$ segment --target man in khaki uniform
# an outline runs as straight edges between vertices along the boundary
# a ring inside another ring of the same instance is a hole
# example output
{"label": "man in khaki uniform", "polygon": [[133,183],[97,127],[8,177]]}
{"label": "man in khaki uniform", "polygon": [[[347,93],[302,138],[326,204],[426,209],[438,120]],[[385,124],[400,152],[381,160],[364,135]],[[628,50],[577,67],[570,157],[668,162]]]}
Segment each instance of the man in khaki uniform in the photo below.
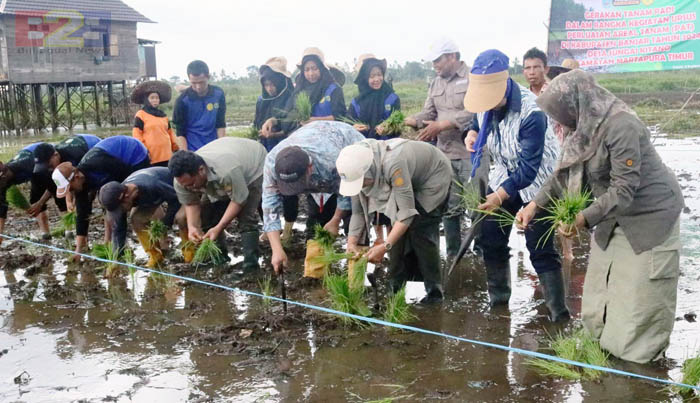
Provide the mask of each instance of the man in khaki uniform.
{"label": "man in khaki uniform", "polygon": [[443,299],[440,269],[439,236],[439,224],[450,190],[450,184],[452,180],[450,162],[444,154],[430,144],[402,139],[382,141],[368,139],[344,148],[338,156],[336,166],[341,179],[340,194],[352,197],[352,213],[347,248],[349,253],[357,253],[358,243],[369,230],[371,214],[383,213],[391,220],[392,228],[384,243],[372,247],[366,254],[370,262],[379,263],[387,252],[389,253],[389,281],[394,292],[398,292],[407,280],[423,280],[427,295],[422,302],[437,302]]}
{"label": "man in khaki uniform", "polygon": [[[430,53],[425,59],[432,61],[437,76],[432,82],[422,111],[414,116],[406,119],[406,124],[420,129],[419,140],[433,142],[437,139],[437,146],[451,162],[452,179],[462,185],[467,183],[471,167],[470,156],[464,144],[462,135],[468,128],[473,118],[473,114],[464,110],[463,101],[469,84],[468,67],[460,58],[459,49],[453,41],[443,38],[436,41],[430,48]],[[461,218],[464,212],[459,195],[454,192],[450,196],[443,223],[446,238],[448,259],[454,258],[458,253],[461,242]]]}
{"label": "man in khaki uniform", "polygon": [[[223,232],[234,218],[238,218],[244,257],[243,270],[258,270],[258,222],[257,209],[261,201],[264,162],[267,155],[264,145],[252,140],[228,137],[215,140],[194,152],[186,151],[176,152],[171,159],[168,166],[175,180],[174,187],[179,200],[183,207],[177,215],[176,220],[181,229],[187,228],[187,238],[197,242],[205,238],[216,240],[223,253],[227,256]],[[191,259],[191,251],[183,251],[186,260]]]}

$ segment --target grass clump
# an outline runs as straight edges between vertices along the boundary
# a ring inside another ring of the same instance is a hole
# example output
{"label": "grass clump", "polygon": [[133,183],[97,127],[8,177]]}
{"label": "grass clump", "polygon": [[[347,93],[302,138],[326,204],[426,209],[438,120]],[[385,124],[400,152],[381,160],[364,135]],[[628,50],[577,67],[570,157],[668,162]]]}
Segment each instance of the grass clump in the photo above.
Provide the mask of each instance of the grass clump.
{"label": "grass clump", "polygon": [[310,99],[308,94],[304,92],[300,92],[297,96],[295,102],[295,108],[297,115],[296,117],[299,122],[305,122],[309,120],[311,116],[312,111],[312,107]]}
{"label": "grass clump", "polygon": [[[683,375],[681,382],[688,385],[700,386],[700,356],[688,359],[683,364],[681,371]],[[689,401],[700,401],[700,393],[688,387],[670,386],[669,388],[671,392],[679,394],[685,399]]]}
{"label": "grass clump", "polygon": [[72,231],[75,229],[76,221],[76,214],[73,210],[73,212],[69,212],[63,215],[60,220],[59,225],[51,234],[55,237],[61,237],[65,236],[67,231]]}
{"label": "grass clump", "polygon": [[[603,367],[609,367],[608,354],[602,350],[599,344],[588,332],[583,329],[579,329],[569,336],[560,334],[551,340],[550,347],[556,356],[566,359]],[[542,359],[531,359],[525,362],[534,368],[543,375],[574,380],[591,380],[598,379],[604,372],[586,368],[582,368],[563,363],[556,362]]]}
{"label": "grass clump", "polygon": [[207,238],[202,241],[196,251],[192,263],[199,265],[206,264],[210,263],[215,265],[219,265],[224,263],[224,258],[221,249],[217,246],[215,242]]}
{"label": "grass clump", "polygon": [[[329,295],[332,309],[343,312],[363,316],[369,316],[371,311],[364,300],[364,287],[358,289],[350,286],[350,282],[347,275],[341,274],[329,274],[323,277],[323,285]],[[367,322],[363,322],[355,318],[340,315],[339,319],[346,325],[355,324],[359,326],[365,326]]]}
{"label": "grass clump", "polygon": [[160,242],[167,234],[168,229],[166,225],[160,220],[153,220],[149,223],[148,230],[147,228],[149,243],[149,247],[154,248],[154,247],[158,248],[160,246]]}
{"label": "grass clump", "polygon": [[25,211],[31,207],[28,201],[17,186],[14,185],[9,187],[6,191],[6,199],[8,204],[13,208]]}
{"label": "grass clump", "polygon": [[576,216],[588,206],[592,199],[592,195],[590,191],[580,192],[573,192],[565,191],[562,197],[557,199],[551,199],[550,206],[545,209],[548,214],[538,219],[550,224],[551,226],[538,242],[538,246],[547,242],[548,240],[560,225],[574,225]]}
{"label": "grass clump", "polygon": [[403,112],[399,110],[395,110],[397,111],[392,112],[390,116],[383,122],[379,125],[384,128],[384,135],[399,135],[403,132],[405,125],[405,116]]}
{"label": "grass clump", "polygon": [[[262,294],[266,297],[272,296],[273,283],[272,285],[272,277],[268,275],[258,281],[259,286]],[[263,306],[266,308],[270,306],[272,301],[268,298],[263,298],[262,301]]]}
{"label": "grass clump", "polygon": [[417,318],[411,312],[410,305],[406,303],[405,296],[406,298],[406,289],[404,285],[397,293],[390,296],[383,317],[384,320],[388,322],[400,324],[404,324]]}

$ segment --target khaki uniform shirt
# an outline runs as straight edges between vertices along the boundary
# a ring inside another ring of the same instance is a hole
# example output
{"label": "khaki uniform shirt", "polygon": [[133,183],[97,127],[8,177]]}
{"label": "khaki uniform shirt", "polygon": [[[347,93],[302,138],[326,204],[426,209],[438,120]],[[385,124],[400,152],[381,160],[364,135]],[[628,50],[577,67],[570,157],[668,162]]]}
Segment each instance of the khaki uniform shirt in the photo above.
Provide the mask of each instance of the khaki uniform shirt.
{"label": "khaki uniform shirt", "polygon": [[464,109],[464,99],[469,83],[469,68],[464,62],[460,62],[460,66],[456,73],[448,79],[437,76],[432,82],[428,91],[428,95],[422,111],[414,116],[418,124],[419,129],[426,126],[421,122],[428,120],[441,121],[446,120],[451,122],[455,127],[439,133],[437,140],[437,146],[450,160],[465,159],[469,156],[462,138],[462,133],[468,129],[473,119],[473,114]]}
{"label": "khaki uniform shirt", "polygon": [[196,154],[202,157],[207,166],[207,183],[203,192],[190,191],[182,186],[175,179],[174,186],[181,204],[199,204],[203,196],[207,197],[210,202],[229,200],[239,204],[244,204],[249,194],[249,185],[263,175],[264,164],[267,153],[264,147],[259,142],[247,139],[226,137],[214,141],[197,150]]}
{"label": "khaki uniform shirt", "polygon": [[[606,249],[616,226],[620,226],[633,249],[637,254],[662,244],[669,236],[684,205],[680,187],[673,172],[663,163],[650,141],[649,131],[637,118],[627,113],[620,113],[608,119],[598,130],[603,130],[605,134],[595,154],[584,164],[584,181],[596,200],[582,212],[588,226],[592,228],[596,225],[595,240],[602,250]],[[566,170],[560,175],[550,177],[534,199],[538,206],[549,205],[550,195],[555,198],[562,194],[565,187]]]}
{"label": "khaki uniform shirt", "polygon": [[[381,174],[390,188],[390,194],[387,203],[379,208],[393,223],[400,221],[407,225],[411,224],[414,216],[419,214],[416,206],[416,202],[428,213],[441,206],[446,200],[448,196],[452,179],[452,172],[450,162],[443,153],[428,143],[402,140],[406,142],[388,150],[383,158]],[[353,210],[350,225],[350,235],[361,235],[366,226],[365,216],[360,197],[367,197],[361,194],[352,198]],[[396,140],[380,141],[384,144],[396,142]],[[372,210],[365,213],[374,213]]]}

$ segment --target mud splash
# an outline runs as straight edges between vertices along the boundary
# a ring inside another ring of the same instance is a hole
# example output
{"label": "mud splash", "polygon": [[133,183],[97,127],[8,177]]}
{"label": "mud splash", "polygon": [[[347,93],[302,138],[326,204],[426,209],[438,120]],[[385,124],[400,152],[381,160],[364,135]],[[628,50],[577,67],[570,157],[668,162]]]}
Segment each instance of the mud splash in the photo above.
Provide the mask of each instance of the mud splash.
{"label": "mud splash", "polygon": [[[290,306],[286,317],[279,303],[265,304],[260,299],[139,272],[108,280],[102,278],[98,263],[89,262],[79,266],[67,265],[63,255],[5,240],[0,247],[0,398],[4,401],[308,401],[360,401],[389,398],[405,401],[588,401],[674,400],[660,385],[608,375],[597,382],[576,382],[543,378],[525,365],[523,356],[424,335],[391,331],[383,328],[345,328],[331,316]],[[455,270],[447,288],[448,300],[440,306],[416,306],[414,326],[530,350],[543,349],[548,335],[562,329],[548,322],[535,272],[530,265],[523,237],[515,232],[511,237],[513,292],[510,309],[489,311],[481,260],[470,256]],[[699,354],[700,325],[693,321],[700,300],[700,139],[656,141],[663,160],[677,172],[688,206],[681,217],[683,249],[676,324],[667,358],[662,364],[644,366],[614,361],[614,367],[658,377],[679,379],[679,366],[686,357]],[[300,279],[304,246],[300,236],[304,228],[299,223],[287,278],[287,292],[290,299],[328,306],[319,284]],[[174,252],[167,270],[259,292],[258,277],[243,274],[235,264],[228,269],[190,268]],[[569,305],[578,316],[586,262],[587,238],[576,244],[576,259],[565,267],[569,285]],[[31,221],[12,212],[8,227],[10,233],[26,233],[35,227]],[[230,242],[233,260],[240,261],[240,248],[234,228]],[[100,232],[91,232],[91,242],[100,241]],[[385,281],[383,269],[377,269],[380,283]],[[274,294],[279,296],[279,284],[273,281]],[[267,260],[269,248],[263,248]]]}

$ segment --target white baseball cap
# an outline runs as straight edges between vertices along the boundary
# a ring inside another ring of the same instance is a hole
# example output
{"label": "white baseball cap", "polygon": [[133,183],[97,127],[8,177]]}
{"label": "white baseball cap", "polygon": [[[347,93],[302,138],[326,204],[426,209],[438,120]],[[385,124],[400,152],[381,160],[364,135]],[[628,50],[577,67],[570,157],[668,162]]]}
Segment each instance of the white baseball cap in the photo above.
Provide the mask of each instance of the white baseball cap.
{"label": "white baseball cap", "polygon": [[373,162],[374,158],[372,151],[364,143],[358,143],[344,148],[340,152],[336,163],[336,167],[341,179],[339,193],[344,196],[354,196],[359,194],[362,189],[364,180],[364,175],[370,168]]}
{"label": "white baseball cap", "polygon": [[56,194],[57,198],[61,198],[65,197],[70,187],[70,181],[75,177],[75,171],[71,162],[66,162],[59,164],[52,174],[52,178],[57,187]]}
{"label": "white baseball cap", "polygon": [[431,62],[437,59],[444,54],[458,53],[459,49],[454,41],[446,37],[441,37],[431,44],[429,48],[429,52],[426,56],[424,60]]}

